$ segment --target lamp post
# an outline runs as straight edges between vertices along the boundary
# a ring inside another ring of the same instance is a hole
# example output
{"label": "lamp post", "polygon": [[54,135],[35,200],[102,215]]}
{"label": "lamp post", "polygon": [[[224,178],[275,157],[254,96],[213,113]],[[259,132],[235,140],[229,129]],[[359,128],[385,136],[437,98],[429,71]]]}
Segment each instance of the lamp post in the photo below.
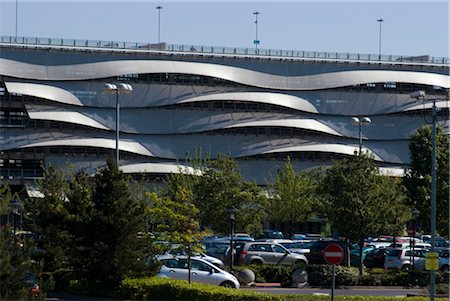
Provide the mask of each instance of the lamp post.
{"label": "lamp post", "polygon": [[416,220],[420,213],[420,211],[415,208],[414,207],[411,211],[412,221],[412,237],[411,241],[412,251],[412,268],[414,271],[415,267],[415,245],[416,227]]}
{"label": "lamp post", "polygon": [[17,199],[13,199],[9,204],[9,206],[10,210],[13,215],[13,233],[14,245],[16,245],[16,237],[17,221],[17,217],[19,214],[20,209],[21,207],[21,203]]}
{"label": "lamp post", "polygon": [[359,128],[359,155],[361,155],[362,147],[362,127],[363,125],[367,126],[371,124],[372,121],[370,117],[364,116],[366,117],[352,117],[352,124],[358,126]]}
{"label": "lamp post", "polygon": [[261,13],[257,11],[256,10],[253,14],[255,15],[255,25],[256,29],[255,40],[252,42],[255,44],[256,52],[258,52],[258,46],[260,43],[260,41],[258,39],[258,15]]}
{"label": "lamp post", "polygon": [[384,22],[384,20],[380,18],[376,21],[379,22],[379,60],[381,60],[381,42],[382,26],[382,22]]}
{"label": "lamp post", "polygon": [[[430,220],[431,242],[431,252],[435,252],[436,222],[436,126],[437,118],[436,101],[436,97],[428,100],[432,102],[432,150],[431,175],[432,179],[431,184],[431,207]],[[435,270],[430,270],[430,300],[434,301],[435,297]],[[425,99],[426,94],[425,91],[420,90],[412,92],[410,96],[413,98],[426,100]]]}
{"label": "lamp post", "polygon": [[116,162],[117,168],[119,165],[119,121],[120,123],[119,114],[120,109],[119,98],[119,94],[127,94],[132,92],[133,90],[132,86],[130,84],[122,83],[118,84],[118,85],[110,83],[106,83],[104,87],[104,91],[109,94],[115,94],[116,96],[116,137],[115,146],[116,158]]}
{"label": "lamp post", "polygon": [[233,242],[234,238],[235,216],[239,209],[233,207],[227,210],[228,214],[229,212],[230,228],[230,259],[229,266],[231,272],[233,270],[234,252],[234,246]]}
{"label": "lamp post", "polygon": [[15,42],[17,42],[17,38],[18,32],[17,30],[18,26],[18,0],[16,0],[15,3]]}
{"label": "lamp post", "polygon": [[160,44],[160,23],[161,13],[161,9],[163,9],[163,7],[161,6],[157,6],[156,8],[158,11],[158,44]]}

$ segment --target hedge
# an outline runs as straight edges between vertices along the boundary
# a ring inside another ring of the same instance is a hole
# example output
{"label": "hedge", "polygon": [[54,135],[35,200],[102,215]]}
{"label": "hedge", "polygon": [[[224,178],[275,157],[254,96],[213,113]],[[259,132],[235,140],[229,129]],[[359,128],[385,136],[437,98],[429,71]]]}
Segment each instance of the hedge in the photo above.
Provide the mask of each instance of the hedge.
{"label": "hedge", "polygon": [[276,295],[261,294],[233,289],[229,289],[217,286],[195,283],[190,284],[186,281],[177,280],[157,277],[149,277],[151,278],[127,279],[122,282],[121,290],[121,297],[126,298],[130,298],[133,300],[221,300],[242,301],[246,300],[257,301],[272,301],[279,300]]}
{"label": "hedge", "polygon": [[[429,281],[429,272],[412,271],[408,272],[398,271],[388,271],[381,269],[367,270],[364,275],[359,276],[358,268],[341,266],[336,266],[336,286],[402,286],[406,287],[417,286],[423,287],[428,285]],[[241,270],[247,268],[251,269],[255,274],[255,282],[260,283],[281,283],[282,286],[289,287],[292,281],[291,276],[296,269],[305,269],[308,274],[308,283],[314,287],[327,287],[331,286],[332,270],[332,265],[313,265],[299,266],[277,265],[251,265],[249,266],[239,266],[235,267],[237,274]],[[436,272],[436,283],[449,283],[449,273],[443,272]]]}
{"label": "hedge", "polygon": [[[194,283],[190,284],[186,281],[154,277],[149,278],[131,279],[127,279],[122,282],[121,291],[121,297],[125,299],[138,300],[208,300],[255,301],[305,301],[330,300],[330,296],[317,296],[296,294],[288,295],[278,295],[226,288],[209,285]],[[389,297],[359,296],[335,296],[335,301],[425,301],[429,299],[425,297]],[[436,300],[442,301],[447,300],[446,298],[436,298]]]}

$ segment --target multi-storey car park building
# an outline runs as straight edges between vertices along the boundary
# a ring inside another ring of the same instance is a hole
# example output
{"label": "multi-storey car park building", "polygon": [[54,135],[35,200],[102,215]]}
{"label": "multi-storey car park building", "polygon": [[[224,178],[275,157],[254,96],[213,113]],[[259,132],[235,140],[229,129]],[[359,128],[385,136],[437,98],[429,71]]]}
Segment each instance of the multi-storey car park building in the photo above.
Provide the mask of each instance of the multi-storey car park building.
{"label": "multi-storey car park building", "polygon": [[0,37],[0,124],[1,128],[0,155],[1,179],[19,187],[42,176],[42,166],[62,166],[69,160],[75,170],[83,169],[89,173],[104,165],[107,154],[115,152],[116,98],[104,91],[105,83],[131,83],[134,92],[120,95],[120,165],[124,172],[137,175],[143,173],[158,176],[178,170],[177,166],[200,150],[214,158],[223,152],[239,162],[243,178],[263,185],[272,179],[277,168],[283,166],[288,155],[297,169],[330,165],[332,160],[352,156],[359,146],[359,127],[352,125],[352,117],[371,117],[372,123],[362,128],[362,149],[372,154],[381,167],[396,174],[409,164],[408,142],[410,136],[431,117],[431,102],[419,102],[409,96],[412,91],[424,90],[429,98],[437,98],[436,105],[441,108],[438,120],[449,132],[449,58],[387,56],[295,51],[282,51],[190,46],[139,44],[73,40]]}

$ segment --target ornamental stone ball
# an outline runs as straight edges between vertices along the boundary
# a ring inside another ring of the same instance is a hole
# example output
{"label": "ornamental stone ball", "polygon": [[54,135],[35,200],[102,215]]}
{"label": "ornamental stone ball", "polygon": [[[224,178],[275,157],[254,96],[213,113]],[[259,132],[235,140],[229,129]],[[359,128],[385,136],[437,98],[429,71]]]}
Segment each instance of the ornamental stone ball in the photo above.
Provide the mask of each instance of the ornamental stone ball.
{"label": "ornamental stone ball", "polygon": [[292,275],[292,286],[295,287],[308,287],[308,282],[307,284],[308,278],[308,274],[305,270],[301,269],[297,269],[299,270],[295,270]]}
{"label": "ornamental stone ball", "polygon": [[248,285],[254,282],[255,280],[255,275],[253,271],[249,269],[244,269],[239,272],[239,278],[242,282],[242,285]]}

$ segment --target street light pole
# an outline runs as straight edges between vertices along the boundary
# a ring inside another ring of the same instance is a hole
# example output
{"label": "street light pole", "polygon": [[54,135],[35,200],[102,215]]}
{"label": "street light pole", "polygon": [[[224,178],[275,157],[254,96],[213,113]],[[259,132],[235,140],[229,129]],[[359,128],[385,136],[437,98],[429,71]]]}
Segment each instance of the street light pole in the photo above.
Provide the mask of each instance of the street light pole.
{"label": "street light pole", "polygon": [[[430,220],[431,242],[431,248],[430,252],[435,252],[436,222],[436,127],[437,117],[436,102],[436,98],[429,99],[429,101],[432,101],[432,150],[431,175],[432,179],[431,184],[431,205]],[[435,270],[430,270],[430,300],[433,301],[435,300]],[[419,90],[411,93],[411,97],[418,99],[425,99],[426,94],[425,91]]]}
{"label": "street light pole", "polygon": [[359,155],[361,155],[362,149],[362,126],[371,124],[372,121],[370,117],[364,116],[366,117],[352,117],[352,124],[356,126],[358,126],[359,132],[358,130],[359,136]]}
{"label": "street light pole", "polygon": [[[430,226],[431,234],[431,252],[435,252],[435,247],[436,225],[436,116],[436,100],[437,99],[433,98],[432,115],[432,167],[431,174],[432,178],[431,189],[431,228]],[[430,277],[430,300],[434,301],[435,297],[435,270],[431,270]]]}
{"label": "street light pole", "polygon": [[378,23],[379,21],[379,59],[381,59],[381,43],[382,27],[382,23],[384,20],[380,18],[380,19],[377,20]]}
{"label": "street light pole", "polygon": [[227,210],[228,214],[229,212],[230,228],[230,260],[229,264],[230,272],[234,271],[233,270],[234,256],[234,237],[235,219],[235,215],[239,210],[236,208],[233,207]]}
{"label": "street light pole", "polygon": [[17,38],[18,32],[17,27],[18,29],[18,0],[16,0],[15,5],[15,40],[17,43]]}
{"label": "street light pole", "polygon": [[258,15],[261,13],[257,11],[253,13],[255,16],[255,23],[256,31],[254,43],[255,44],[256,52],[258,52],[258,46],[260,43],[260,41],[258,39]]}
{"label": "street light pole", "polygon": [[16,245],[16,239],[17,221],[17,216],[19,215],[19,211],[21,206],[20,201],[16,200],[18,199],[13,199],[9,204],[10,210],[13,215],[13,235],[14,245]]}
{"label": "street light pole", "polygon": [[160,23],[161,13],[161,9],[164,7],[160,6],[157,6],[156,8],[158,11],[158,44],[160,44]]}
{"label": "street light pole", "polygon": [[124,83],[121,83],[117,85],[109,83],[106,83],[104,89],[105,92],[111,94],[115,94],[116,96],[116,126],[115,130],[116,134],[115,145],[115,152],[116,164],[118,168],[119,166],[119,134],[120,120],[119,116],[120,108],[119,98],[119,94],[127,94],[133,91],[132,85]]}
{"label": "street light pole", "polygon": [[420,213],[420,211],[415,208],[414,207],[411,211],[412,221],[412,238],[410,241],[410,243],[412,247],[412,261],[411,259],[412,264],[412,268],[414,271],[415,267],[415,245],[416,227],[416,220],[418,216]]}

